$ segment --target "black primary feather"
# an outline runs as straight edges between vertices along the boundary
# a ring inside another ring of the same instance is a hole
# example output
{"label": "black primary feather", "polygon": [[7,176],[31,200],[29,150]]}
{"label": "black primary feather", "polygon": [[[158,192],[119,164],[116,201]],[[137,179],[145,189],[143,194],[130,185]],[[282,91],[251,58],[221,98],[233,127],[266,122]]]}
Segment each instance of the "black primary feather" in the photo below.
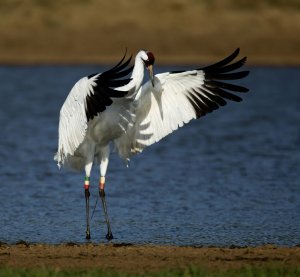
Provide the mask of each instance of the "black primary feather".
{"label": "black primary feather", "polygon": [[[129,64],[132,58],[132,55],[124,62],[126,55],[126,51],[123,58],[112,68],[100,74],[95,81],[95,85],[92,92],[86,98],[86,107],[85,109],[87,120],[91,120],[101,112],[102,112],[109,106],[114,102],[111,98],[120,98],[125,96],[129,91],[120,91],[115,88],[126,85],[130,82],[131,78],[124,78],[132,72],[133,66],[128,67]],[[89,80],[90,79],[99,73],[88,75]]]}
{"label": "black primary feather", "polygon": [[197,118],[215,110],[222,106],[226,105],[226,100],[238,102],[242,101],[242,98],[234,94],[235,92],[242,93],[248,92],[248,89],[242,86],[237,85],[225,82],[222,81],[227,80],[237,80],[245,77],[250,73],[247,70],[234,72],[236,70],[242,67],[245,63],[247,58],[245,57],[237,61],[234,61],[240,52],[238,47],[233,53],[224,59],[214,64],[198,69],[204,72],[204,78],[205,76],[203,87],[191,90],[189,96],[189,100],[193,107],[195,111]]}

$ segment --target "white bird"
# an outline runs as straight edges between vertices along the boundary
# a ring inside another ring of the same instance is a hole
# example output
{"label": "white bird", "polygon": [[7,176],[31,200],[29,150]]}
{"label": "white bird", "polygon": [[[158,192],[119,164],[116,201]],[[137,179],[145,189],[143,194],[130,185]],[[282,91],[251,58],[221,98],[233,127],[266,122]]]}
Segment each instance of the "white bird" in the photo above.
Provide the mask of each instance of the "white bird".
{"label": "white bird", "polygon": [[[110,144],[114,145],[120,157],[127,162],[134,155],[141,152],[146,147],[151,145],[190,121],[213,111],[226,104],[226,99],[238,102],[243,99],[233,93],[240,92],[248,92],[247,88],[222,81],[225,80],[234,80],[246,77],[250,71],[235,71],[244,65],[247,57],[234,61],[240,52],[237,48],[231,55],[219,62],[209,66],[193,70],[168,72],[153,75],[153,65],[155,60],[153,52],[142,50],[137,53],[133,67],[129,67],[132,56],[124,62],[126,54],[116,66],[106,72],[90,75],[79,80],[71,90],[60,111],[58,151],[54,158],[59,166],[64,165],[77,170],[85,170],[85,179],[84,186],[86,205],[86,239],[90,239],[89,208],[89,196],[90,176],[93,163],[95,162],[100,164],[99,194],[102,201],[108,232],[106,236],[108,240],[113,238],[107,211],[105,196],[105,177],[109,160]],[[143,85],[145,67],[150,72],[150,80]],[[131,74],[130,78],[125,78]]]}

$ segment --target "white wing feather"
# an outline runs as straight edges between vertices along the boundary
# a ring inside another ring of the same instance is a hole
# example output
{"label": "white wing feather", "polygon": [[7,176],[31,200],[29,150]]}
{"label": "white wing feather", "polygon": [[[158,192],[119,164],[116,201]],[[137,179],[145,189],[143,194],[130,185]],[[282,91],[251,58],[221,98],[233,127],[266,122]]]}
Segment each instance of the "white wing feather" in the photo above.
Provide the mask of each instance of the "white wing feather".
{"label": "white wing feather", "polygon": [[57,161],[59,166],[63,165],[65,160],[68,155],[73,155],[76,150],[83,141],[85,137],[87,128],[87,119],[85,111],[86,105],[85,98],[93,92],[93,87],[96,86],[95,79],[100,75],[98,74],[89,79],[86,76],[78,81],[71,90],[61,109],[60,113],[59,128],[59,134],[58,151],[55,157],[56,162]]}
{"label": "white wing feather", "polygon": [[192,89],[196,87],[201,87],[204,82],[204,72],[200,70],[193,70],[175,74],[167,73],[155,75],[155,86],[154,89],[150,81],[145,84],[137,95],[133,107],[133,111],[136,115],[135,122],[121,137],[114,140],[120,156],[124,159],[128,159],[133,155],[140,152],[146,147],[160,140],[180,127],[192,120],[198,118],[188,95],[193,94]]}

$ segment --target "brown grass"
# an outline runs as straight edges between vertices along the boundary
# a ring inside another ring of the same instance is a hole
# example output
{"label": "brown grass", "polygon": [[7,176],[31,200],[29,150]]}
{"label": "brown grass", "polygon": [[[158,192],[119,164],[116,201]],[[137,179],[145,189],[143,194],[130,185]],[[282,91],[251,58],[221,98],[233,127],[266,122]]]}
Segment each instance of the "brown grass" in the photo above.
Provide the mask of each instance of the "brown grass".
{"label": "brown grass", "polygon": [[120,58],[127,47],[129,52],[135,54],[137,50],[144,48],[155,52],[157,63],[206,63],[219,58],[231,52],[237,47],[241,47],[242,53],[248,56],[250,64],[300,64],[300,4],[294,0],[285,1],[281,0],[250,1],[244,0],[239,1],[227,0],[160,0],[144,0],[138,1],[116,0],[109,1],[91,0],[64,0],[58,1],[36,0],[0,0],[0,63],[101,63],[114,62]]}

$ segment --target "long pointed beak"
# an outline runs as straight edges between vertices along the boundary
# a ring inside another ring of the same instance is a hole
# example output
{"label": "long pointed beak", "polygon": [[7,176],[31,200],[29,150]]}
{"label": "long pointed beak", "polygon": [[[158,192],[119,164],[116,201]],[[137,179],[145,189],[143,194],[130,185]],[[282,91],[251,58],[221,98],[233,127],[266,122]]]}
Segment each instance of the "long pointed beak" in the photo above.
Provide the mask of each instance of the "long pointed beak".
{"label": "long pointed beak", "polygon": [[150,64],[147,68],[149,72],[151,82],[153,87],[154,87],[154,79],[153,66],[151,65]]}

